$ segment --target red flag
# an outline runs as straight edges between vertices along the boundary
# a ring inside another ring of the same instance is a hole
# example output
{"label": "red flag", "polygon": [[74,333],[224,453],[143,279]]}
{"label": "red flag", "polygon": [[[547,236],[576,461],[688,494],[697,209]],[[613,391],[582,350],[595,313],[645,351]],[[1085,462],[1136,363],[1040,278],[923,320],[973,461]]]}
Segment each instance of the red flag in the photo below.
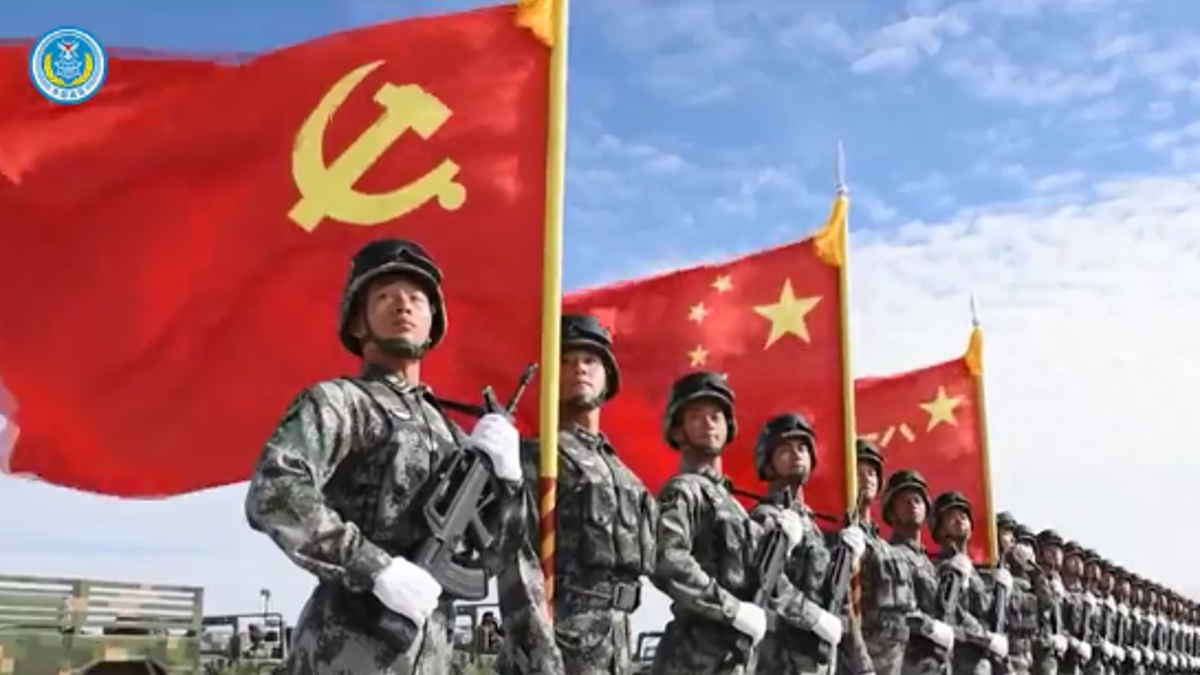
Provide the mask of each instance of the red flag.
{"label": "red flag", "polygon": [[569,295],[563,312],[596,314],[613,332],[614,347],[623,375],[622,392],[605,408],[602,426],[631,468],[655,491],[678,470],[678,454],[663,441],[663,416],[671,383],[685,373],[698,368],[726,373],[736,394],[737,439],[723,454],[725,472],[743,489],[765,491],[754,470],[753,449],[756,433],[771,416],[788,411],[802,411],[815,423],[819,439],[819,463],[807,500],[818,510],[844,513],[844,428],[843,389],[850,386],[843,374],[839,271],[840,257],[835,260],[827,253],[828,236],[841,231],[845,222],[837,222],[817,236],[795,244],[756,253],[724,264],[703,266]]}
{"label": "red flag", "polygon": [[[0,377],[15,399],[20,433],[9,468],[58,484],[129,497],[168,495],[244,480],[288,401],[305,385],[356,369],[335,338],[337,307],[352,253],[370,239],[386,236],[414,239],[427,248],[445,270],[450,322],[449,338],[430,355],[424,375],[443,395],[476,401],[485,382],[507,387],[519,375],[508,367],[536,357],[539,340],[540,261],[547,143],[549,48],[516,22],[516,6],[386,24],[334,35],[271,53],[139,102],[134,115],[113,127],[102,142],[43,157],[14,186],[1,186],[0,309]],[[89,103],[57,113],[86,121]]]}
{"label": "red flag", "polygon": [[[937,365],[887,377],[861,378],[856,382],[856,410],[858,429],[881,448],[886,458],[887,470],[914,469],[923,474],[930,486],[931,498],[944,491],[959,490],[972,502],[974,514],[974,530],[970,544],[971,557],[978,562],[988,561],[992,508],[990,497],[978,381],[982,374],[979,341],[976,332],[965,355]],[[927,528],[924,533],[926,544],[932,545]]]}

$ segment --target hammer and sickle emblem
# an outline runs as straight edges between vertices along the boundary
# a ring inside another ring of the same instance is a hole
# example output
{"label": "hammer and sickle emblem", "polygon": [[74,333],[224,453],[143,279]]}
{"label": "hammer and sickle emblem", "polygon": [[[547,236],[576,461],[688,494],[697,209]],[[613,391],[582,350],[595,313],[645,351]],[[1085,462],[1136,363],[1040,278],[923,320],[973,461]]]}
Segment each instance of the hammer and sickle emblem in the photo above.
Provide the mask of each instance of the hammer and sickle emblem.
{"label": "hammer and sickle emblem", "polygon": [[368,194],[355,190],[353,186],[393,143],[410,129],[424,139],[430,139],[451,117],[452,111],[436,97],[415,84],[383,84],[373,98],[385,109],[380,117],[328,166],[324,162],[323,140],[329,121],[357,86],[384,61],[377,61],[362,66],[344,76],[327,93],[305,121],[297,135],[292,157],[292,174],[302,197],[289,212],[289,218],[307,232],[312,232],[325,217],[357,226],[374,226],[405,215],[433,198],[446,211],[457,211],[466,200],[466,188],[454,180],[461,167],[447,158],[419,178],[395,190],[379,194]]}

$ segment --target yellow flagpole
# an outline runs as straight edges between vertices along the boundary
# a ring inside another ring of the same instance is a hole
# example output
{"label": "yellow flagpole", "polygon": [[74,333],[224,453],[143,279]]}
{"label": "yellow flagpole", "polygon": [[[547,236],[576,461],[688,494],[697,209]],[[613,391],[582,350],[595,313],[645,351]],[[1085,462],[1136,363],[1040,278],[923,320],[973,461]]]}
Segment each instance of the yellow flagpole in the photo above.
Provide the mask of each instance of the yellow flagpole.
{"label": "yellow flagpole", "polygon": [[836,162],[836,195],[831,213],[824,227],[816,237],[817,255],[837,269],[838,281],[839,339],[841,355],[843,422],[844,489],[848,508],[853,508],[858,495],[854,374],[851,354],[850,325],[849,240],[848,210],[849,206],[849,189],[845,181],[845,164],[843,148],[839,141]]}
{"label": "yellow flagpole", "polygon": [[547,612],[553,617],[555,590],[555,541],[558,462],[559,394],[561,339],[561,320],[563,233],[566,156],[569,0],[518,0],[518,21],[551,47],[549,83],[542,305],[542,339],[540,361],[540,460],[539,464],[540,524],[540,559],[545,581]]}
{"label": "yellow flagpole", "polygon": [[990,450],[984,380],[983,353],[983,332],[979,321],[975,297],[972,295],[970,299],[972,330],[964,360],[974,380],[976,406],[985,493],[984,515],[988,526],[988,547],[989,565],[996,566],[999,560],[998,534],[995,523],[996,512],[992,486]]}

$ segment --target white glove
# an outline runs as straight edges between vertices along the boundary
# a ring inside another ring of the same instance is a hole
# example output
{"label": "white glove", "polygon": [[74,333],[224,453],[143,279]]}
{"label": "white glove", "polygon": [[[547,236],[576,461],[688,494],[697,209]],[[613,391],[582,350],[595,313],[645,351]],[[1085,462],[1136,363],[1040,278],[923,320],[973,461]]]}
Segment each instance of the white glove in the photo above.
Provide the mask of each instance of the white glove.
{"label": "white glove", "polygon": [[740,601],[733,619],[733,627],[741,633],[751,639],[752,644],[757,645],[763,638],[767,631],[767,617],[765,611],[755,604]]}
{"label": "white glove", "polygon": [[1098,602],[1097,598],[1090,592],[1085,592],[1083,595],[1084,602],[1090,607],[1094,609],[1097,606]]}
{"label": "white glove", "polygon": [[839,534],[841,542],[853,553],[853,557],[856,561],[863,555],[866,549],[866,534],[859,526],[849,526],[842,529]]}
{"label": "white glove", "polygon": [[974,569],[974,565],[966,554],[960,553],[955,555],[948,560],[950,567],[964,577],[970,576]]}
{"label": "white glove", "polygon": [[1055,652],[1060,656],[1064,655],[1068,648],[1068,641],[1063,635],[1057,634],[1052,636],[1051,637],[1051,644]]}
{"label": "white glove", "polygon": [[935,644],[944,649],[948,650],[952,648],[954,643],[954,629],[948,624],[938,620],[931,620],[932,629],[930,637]]}
{"label": "white glove", "polygon": [[804,530],[803,523],[798,513],[789,509],[780,511],[777,521],[780,528],[783,532],[788,540],[789,550],[797,546],[804,539]]}
{"label": "white glove", "polygon": [[1127,655],[1132,662],[1136,665],[1141,663],[1142,659],[1142,654],[1138,648],[1135,647],[1130,649]]}
{"label": "white glove", "polygon": [[1125,649],[1119,646],[1114,646],[1114,659],[1119,663],[1123,663],[1126,659],[1127,655]]}
{"label": "white glove", "polygon": [[1054,576],[1051,582],[1051,587],[1053,591],[1057,596],[1062,597],[1066,595],[1066,590],[1060,577]]}
{"label": "white glove", "polygon": [[1024,565],[1028,565],[1034,562],[1035,556],[1033,548],[1027,544],[1016,544],[1013,549],[1014,557],[1017,561]]}
{"label": "white glove", "polygon": [[411,620],[419,627],[424,625],[429,616],[434,610],[442,593],[442,587],[427,571],[398,556],[374,579],[374,594],[386,608]]}
{"label": "white glove", "polygon": [[1124,603],[1119,603],[1117,607],[1117,612],[1123,616],[1129,616],[1130,612],[1130,609],[1128,605]]}
{"label": "white glove", "polygon": [[1092,656],[1092,648],[1090,644],[1083,642],[1077,642],[1076,649],[1081,661],[1085,663],[1090,661]]}
{"label": "white glove", "polygon": [[840,618],[830,613],[818,608],[819,614],[818,618],[811,631],[823,641],[835,646],[840,643],[843,633],[843,624]]}
{"label": "white glove", "polygon": [[1157,650],[1154,654],[1154,660],[1160,665],[1166,665],[1166,657],[1165,653]]}
{"label": "white glove", "polygon": [[1103,656],[1111,660],[1115,657],[1115,647],[1108,640],[1103,640],[1100,645]]}
{"label": "white glove", "polygon": [[998,586],[1002,587],[1007,591],[1011,591],[1013,583],[1013,579],[1011,574],[1006,568],[998,568],[994,573],[993,577],[995,582]]}
{"label": "white glove", "polygon": [[491,460],[495,477],[510,482],[521,482],[523,477],[519,446],[520,442],[519,433],[513,423],[504,414],[492,413],[480,418],[471,433],[471,438]]}
{"label": "white glove", "polygon": [[1007,637],[1001,634],[991,633],[989,639],[988,650],[995,656],[999,658],[1004,658],[1008,656],[1009,648]]}
{"label": "white glove", "polygon": [[1174,668],[1178,667],[1179,663],[1176,654],[1170,652],[1167,656],[1168,663],[1170,667]]}
{"label": "white glove", "polygon": [[1156,626],[1158,622],[1158,617],[1154,614],[1149,614],[1145,617],[1147,621],[1150,626]]}

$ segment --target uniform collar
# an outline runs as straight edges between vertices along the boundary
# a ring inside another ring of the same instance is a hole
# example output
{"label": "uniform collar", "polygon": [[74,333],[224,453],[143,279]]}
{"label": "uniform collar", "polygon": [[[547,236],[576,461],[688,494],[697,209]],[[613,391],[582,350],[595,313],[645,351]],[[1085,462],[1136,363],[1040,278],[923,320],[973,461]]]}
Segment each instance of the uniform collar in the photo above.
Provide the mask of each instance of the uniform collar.
{"label": "uniform collar", "polygon": [[577,424],[572,421],[564,430],[578,439],[589,448],[611,454],[615,454],[615,450],[603,432],[592,432]]}
{"label": "uniform collar", "polygon": [[361,379],[382,381],[399,394],[417,393],[424,395],[432,394],[432,389],[426,385],[412,383],[405,379],[395,372],[370,363],[364,363],[361,370]]}

